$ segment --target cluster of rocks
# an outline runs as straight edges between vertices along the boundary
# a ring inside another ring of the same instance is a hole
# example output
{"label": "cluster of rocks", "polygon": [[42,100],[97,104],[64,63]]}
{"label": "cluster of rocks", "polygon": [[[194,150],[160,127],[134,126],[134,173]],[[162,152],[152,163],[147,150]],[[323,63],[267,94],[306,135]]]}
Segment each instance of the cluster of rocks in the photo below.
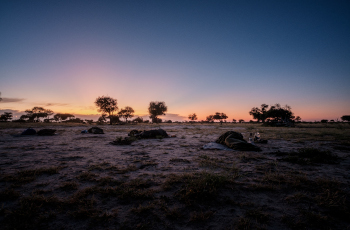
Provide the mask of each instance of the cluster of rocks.
{"label": "cluster of rocks", "polygon": [[55,135],[56,130],[54,129],[43,129],[38,131],[38,133],[35,129],[31,128],[29,128],[27,129],[20,134],[23,135],[33,135],[46,136],[50,136]]}
{"label": "cluster of rocks", "polygon": [[103,129],[97,127],[93,127],[91,128],[87,131],[88,133],[97,134],[104,134],[104,133]]}
{"label": "cluster of rocks", "polygon": [[[261,148],[255,145],[244,140],[242,134],[234,131],[228,131],[220,136],[215,142],[235,150],[244,151],[261,151]],[[136,130],[131,130],[127,137],[119,137],[115,140],[109,143],[111,144],[116,145],[129,145],[133,142],[139,139],[144,139],[165,138],[169,137],[166,131],[162,129],[155,130],[142,130],[144,131]],[[42,129],[37,132],[33,128],[29,128],[24,131],[21,135],[32,135],[47,136],[51,136],[55,134],[56,130],[54,129]],[[89,129],[81,132],[83,133],[100,134],[104,134],[103,129],[97,127],[93,127]]]}
{"label": "cluster of rocks", "polygon": [[156,129],[158,130],[147,130],[141,131],[137,130],[133,130],[127,135],[131,137],[136,137],[144,139],[155,138],[165,138],[169,137],[169,136],[165,130],[161,129]]}
{"label": "cluster of rocks", "polygon": [[111,144],[116,145],[129,145],[134,141],[140,139],[148,139],[161,138],[165,138],[169,137],[169,136],[165,130],[161,129],[156,129],[158,130],[147,130],[141,131],[137,130],[133,130],[127,135],[129,136],[124,138],[124,139],[121,137],[115,138],[117,139],[112,142],[110,142]]}

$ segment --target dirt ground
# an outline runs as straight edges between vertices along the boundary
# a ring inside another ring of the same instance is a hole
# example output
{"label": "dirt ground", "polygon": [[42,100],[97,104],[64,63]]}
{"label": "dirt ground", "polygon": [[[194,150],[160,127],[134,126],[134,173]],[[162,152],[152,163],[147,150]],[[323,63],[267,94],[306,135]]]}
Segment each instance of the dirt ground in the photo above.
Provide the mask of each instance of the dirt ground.
{"label": "dirt ground", "polygon": [[[346,124],[319,126],[308,125],[292,128],[275,128],[241,124],[183,124],[141,125],[100,125],[105,134],[88,134],[80,133],[93,125],[47,125],[34,127],[37,131],[43,128],[52,128],[57,130],[55,136],[18,136],[26,128],[26,124],[15,126],[0,126],[0,225],[2,229],[350,229],[350,174],[350,126]],[[203,150],[204,145],[215,140],[226,131],[241,132],[247,140],[249,133],[261,132],[261,138],[269,140],[267,144],[257,144],[263,152],[245,152],[229,150]],[[174,137],[168,138],[138,140],[129,145],[112,145],[109,143],[119,137],[125,137],[132,129],[147,130],[161,128]]]}

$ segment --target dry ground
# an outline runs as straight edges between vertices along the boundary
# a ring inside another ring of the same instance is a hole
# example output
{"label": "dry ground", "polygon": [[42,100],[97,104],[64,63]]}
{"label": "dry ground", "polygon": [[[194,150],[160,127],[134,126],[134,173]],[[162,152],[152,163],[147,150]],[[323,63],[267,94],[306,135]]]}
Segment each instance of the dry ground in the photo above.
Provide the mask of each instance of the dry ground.
{"label": "dry ground", "polygon": [[[25,129],[27,124],[14,124],[0,124],[0,229],[350,229],[350,174],[350,124],[322,124],[303,125],[293,128],[275,128],[244,124],[182,124],[98,126],[104,129],[105,134],[81,134],[81,130],[88,129],[90,125],[32,124],[36,130],[43,128],[53,128],[57,130],[57,136],[30,136],[14,137]],[[203,150],[202,146],[217,139],[223,133],[232,130],[240,132],[247,138],[250,132],[259,131],[263,139],[268,139],[269,143],[261,146],[262,152],[247,152],[216,150]],[[133,129],[154,129],[160,127],[176,137],[160,139],[138,140],[127,146],[116,146],[108,143],[119,137],[124,137]]]}

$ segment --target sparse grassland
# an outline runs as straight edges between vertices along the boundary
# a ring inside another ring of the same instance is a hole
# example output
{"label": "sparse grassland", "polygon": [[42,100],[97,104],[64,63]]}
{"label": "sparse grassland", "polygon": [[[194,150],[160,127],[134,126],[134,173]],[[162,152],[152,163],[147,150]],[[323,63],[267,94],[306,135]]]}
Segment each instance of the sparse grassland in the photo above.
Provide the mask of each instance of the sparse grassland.
{"label": "sparse grassland", "polygon": [[[20,133],[28,124],[0,124],[0,229],[205,229],[350,229],[350,178],[348,174],[350,162],[350,127],[347,123],[321,124],[297,124],[294,128],[280,127],[264,127],[259,124],[218,124],[182,123],[178,124],[106,125],[100,126],[106,133],[102,135],[81,134],[81,130],[88,129],[91,125],[33,123],[35,129],[50,127],[60,130],[57,135],[49,137],[13,137],[12,134]],[[230,130],[241,132],[246,139],[250,133],[260,132],[262,139],[268,140],[267,144],[257,144],[264,150],[260,152],[248,152],[201,149],[204,144],[215,141],[221,134]],[[143,130],[160,128],[177,137],[145,140],[135,140],[131,145],[119,146],[108,144],[117,137],[126,137],[128,132],[134,129]]]}

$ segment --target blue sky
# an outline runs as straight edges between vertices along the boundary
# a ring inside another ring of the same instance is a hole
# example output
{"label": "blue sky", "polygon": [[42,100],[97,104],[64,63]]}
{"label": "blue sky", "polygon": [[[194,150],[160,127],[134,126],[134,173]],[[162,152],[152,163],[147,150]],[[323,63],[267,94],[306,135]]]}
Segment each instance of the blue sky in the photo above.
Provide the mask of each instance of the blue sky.
{"label": "blue sky", "polygon": [[0,82],[0,91],[4,99],[0,104],[0,110],[11,110],[19,112],[37,106],[45,106],[57,112],[69,112],[80,115],[98,114],[93,103],[96,97],[106,95],[117,98],[119,107],[132,106],[138,115],[146,115],[149,101],[165,101],[168,107],[168,115],[165,119],[181,120],[191,113],[197,113],[200,120],[216,112],[224,112],[232,119],[251,119],[248,113],[250,109],[263,103],[271,105],[277,103],[290,105],[295,114],[304,120],[335,119],[350,113],[349,91],[350,75],[350,1],[344,1],[131,1],[0,1]]}

